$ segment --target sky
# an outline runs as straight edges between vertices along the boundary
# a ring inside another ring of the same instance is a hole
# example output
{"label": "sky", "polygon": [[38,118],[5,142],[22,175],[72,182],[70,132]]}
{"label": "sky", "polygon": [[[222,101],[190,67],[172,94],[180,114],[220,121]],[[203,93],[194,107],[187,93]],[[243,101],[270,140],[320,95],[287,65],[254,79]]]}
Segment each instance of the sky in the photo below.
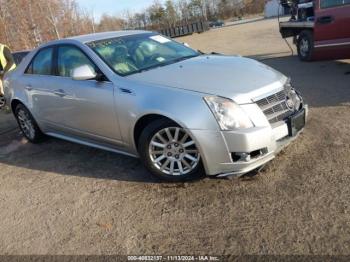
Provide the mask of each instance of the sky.
{"label": "sky", "polygon": [[95,18],[99,19],[103,13],[107,13],[111,15],[119,15],[123,13],[123,11],[128,10],[135,12],[140,11],[149,6],[153,3],[153,0],[77,0],[78,4],[89,12],[93,11]]}

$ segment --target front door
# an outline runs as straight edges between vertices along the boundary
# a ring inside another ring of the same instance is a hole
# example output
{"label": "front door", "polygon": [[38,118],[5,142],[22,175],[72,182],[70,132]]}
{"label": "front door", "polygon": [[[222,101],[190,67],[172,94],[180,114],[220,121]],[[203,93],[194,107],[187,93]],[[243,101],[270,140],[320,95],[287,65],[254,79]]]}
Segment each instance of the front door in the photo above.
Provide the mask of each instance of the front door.
{"label": "front door", "polygon": [[319,0],[319,4],[316,8],[315,27],[314,30],[315,50],[316,54],[322,58],[328,58],[333,59],[350,57],[350,0]]}
{"label": "front door", "polygon": [[71,45],[63,45],[57,47],[57,80],[54,85],[54,94],[61,99],[61,104],[55,118],[57,127],[71,134],[84,137],[96,141],[113,142],[117,144],[121,144],[121,138],[114,103],[114,85],[106,79],[106,81],[86,80],[72,80],[72,70],[83,65],[88,65],[97,72],[100,70],[97,67],[78,47]]}

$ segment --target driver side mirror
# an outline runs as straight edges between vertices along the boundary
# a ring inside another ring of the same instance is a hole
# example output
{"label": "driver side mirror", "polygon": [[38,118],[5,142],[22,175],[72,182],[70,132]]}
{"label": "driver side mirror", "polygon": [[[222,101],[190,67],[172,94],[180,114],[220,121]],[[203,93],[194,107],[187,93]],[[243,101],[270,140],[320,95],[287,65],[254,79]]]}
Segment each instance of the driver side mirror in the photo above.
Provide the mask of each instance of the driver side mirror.
{"label": "driver side mirror", "polygon": [[97,75],[97,73],[90,67],[92,66],[87,65],[83,65],[79,67],[73,69],[72,74],[72,79],[75,80],[91,80],[96,79]]}

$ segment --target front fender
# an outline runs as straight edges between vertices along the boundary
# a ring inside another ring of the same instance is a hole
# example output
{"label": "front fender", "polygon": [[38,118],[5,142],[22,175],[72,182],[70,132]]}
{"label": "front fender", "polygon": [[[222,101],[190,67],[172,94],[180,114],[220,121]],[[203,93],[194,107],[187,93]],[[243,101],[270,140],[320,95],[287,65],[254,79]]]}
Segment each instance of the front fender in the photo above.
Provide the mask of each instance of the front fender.
{"label": "front fender", "polygon": [[177,123],[183,128],[190,130],[218,130],[218,126],[217,122],[209,108],[203,99],[204,94],[180,89],[148,86],[133,87],[133,95],[120,92],[116,92],[116,106],[119,117],[121,132],[123,139],[127,145],[131,146],[136,151],[136,147],[133,135],[134,133],[135,126],[138,120],[147,115],[158,115],[166,117]]}

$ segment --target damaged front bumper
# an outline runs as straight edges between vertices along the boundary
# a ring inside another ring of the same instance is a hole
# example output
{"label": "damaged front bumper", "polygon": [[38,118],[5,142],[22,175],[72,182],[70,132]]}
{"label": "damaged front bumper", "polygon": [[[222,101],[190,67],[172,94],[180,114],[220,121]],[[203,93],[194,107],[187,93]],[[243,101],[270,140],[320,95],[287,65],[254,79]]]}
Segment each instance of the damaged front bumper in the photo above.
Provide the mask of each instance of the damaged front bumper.
{"label": "damaged front bumper", "polygon": [[305,122],[308,114],[308,106],[304,105],[302,109],[296,113],[294,119],[292,115],[291,121],[295,121],[296,126],[292,126],[288,121],[283,121],[274,126],[260,127],[256,127],[243,130],[233,131],[212,131],[196,130],[192,132],[200,147],[203,164],[206,170],[207,175],[220,177],[235,176],[240,176],[257,169],[273,159],[282,149],[298,137],[305,127],[300,125],[300,121],[301,117],[297,115],[304,114]]}

